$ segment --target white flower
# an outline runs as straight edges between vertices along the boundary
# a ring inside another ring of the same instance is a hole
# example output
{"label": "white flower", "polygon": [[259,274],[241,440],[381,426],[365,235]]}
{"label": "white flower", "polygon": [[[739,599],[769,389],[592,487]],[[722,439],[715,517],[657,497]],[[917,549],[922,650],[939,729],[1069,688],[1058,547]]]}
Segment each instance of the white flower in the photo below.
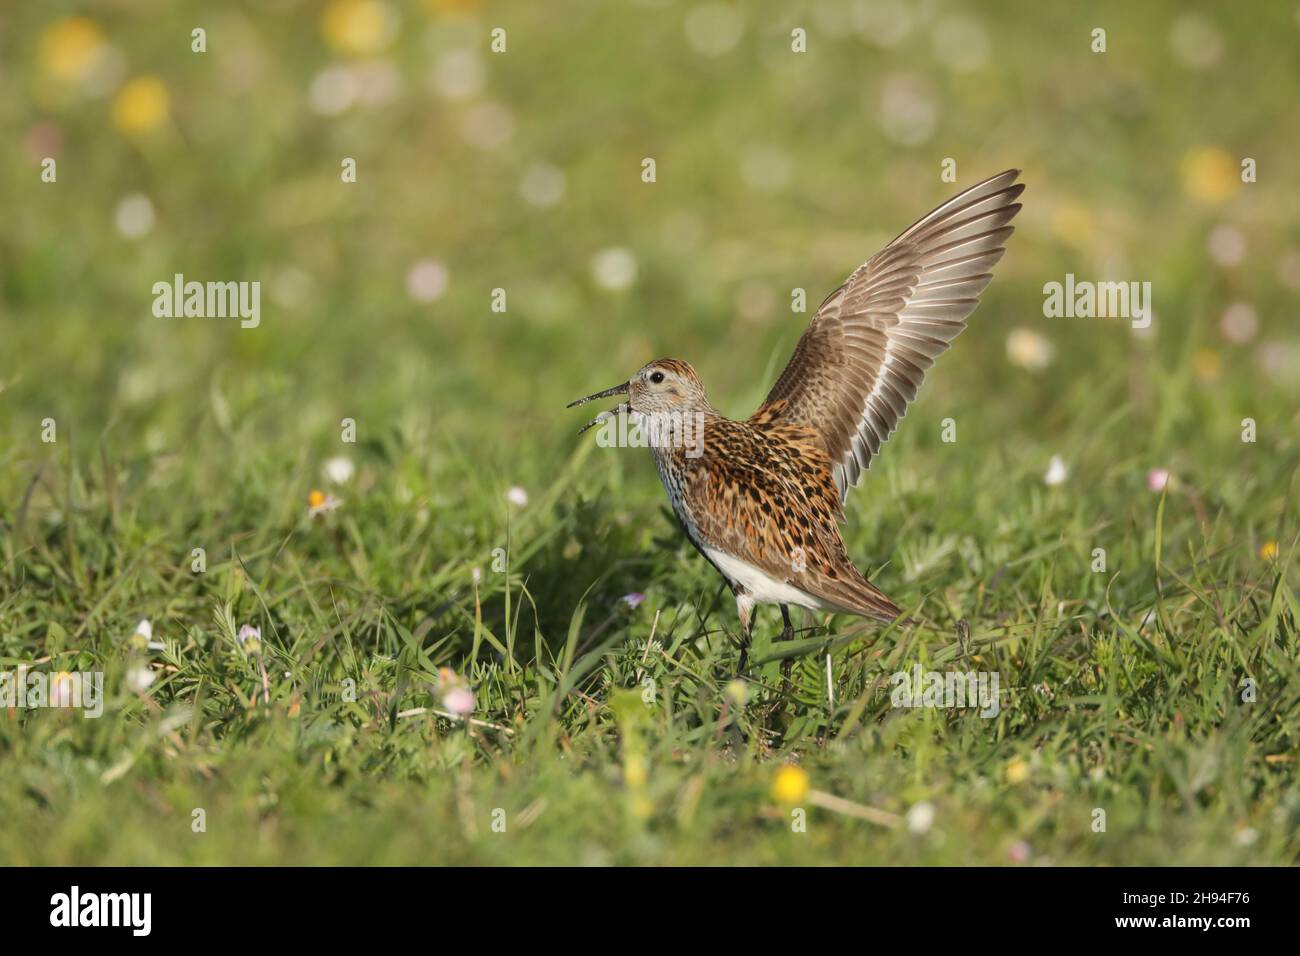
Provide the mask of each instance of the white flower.
{"label": "white flower", "polygon": [[260,650],[260,628],[246,624],[242,626],[237,634],[237,640],[240,646],[249,651],[255,652]]}
{"label": "white flower", "polygon": [[1293,248],[1284,252],[1279,258],[1277,265],[1277,274],[1280,281],[1291,289],[1300,289],[1300,251]]}
{"label": "white flower", "polygon": [[1050,487],[1054,487],[1063,484],[1068,476],[1068,469],[1063,459],[1058,455],[1053,455],[1049,462],[1049,466],[1043,478],[1045,484]]}
{"label": "white flower", "polygon": [[126,675],[126,680],[129,688],[136,693],[142,693],[156,680],[156,673],[149,667],[142,666],[129,669]]}
{"label": "white flower", "polygon": [[636,259],[632,252],[624,247],[612,247],[601,251],[591,260],[591,272],[597,284],[603,288],[612,291],[621,291],[631,286],[636,278],[638,269]]}
{"label": "white flower", "polygon": [[524,200],[532,205],[542,208],[554,207],[563,198],[566,188],[566,176],[560,168],[544,163],[531,165],[526,171],[519,185],[520,193]]}
{"label": "white flower", "polygon": [[133,633],[128,641],[128,645],[136,650],[164,650],[164,644],[160,641],[154,641],[151,622],[147,619],[141,619]]}
{"label": "white flower", "polygon": [[443,54],[436,62],[430,75],[430,85],[437,94],[448,100],[459,101],[471,98],[480,92],[484,85],[487,71],[484,62],[476,50],[467,48],[451,50]]}
{"label": "white flower", "polygon": [[411,298],[418,302],[433,302],[442,297],[449,285],[449,275],[446,266],[437,260],[429,259],[422,259],[411,265],[406,277],[407,291]]}
{"label": "white flower", "polygon": [[338,115],[348,109],[355,101],[359,93],[359,83],[353,72],[345,66],[337,65],[327,68],[316,75],[310,85],[309,98],[313,111],[321,115],[330,116]]}
{"label": "white flower", "polygon": [[1006,349],[1008,357],[1013,364],[1030,371],[1038,371],[1049,365],[1053,357],[1054,350],[1051,344],[1040,332],[1024,327],[1020,327],[1013,330],[1007,338]]}
{"label": "white flower", "polygon": [[1233,302],[1223,313],[1220,323],[1221,332],[1226,339],[1236,344],[1247,344],[1257,335],[1259,324],[1255,309],[1247,302]]}
{"label": "white flower", "polygon": [[332,494],[323,494],[318,491],[313,491],[309,496],[309,504],[308,515],[311,517],[332,512],[342,505],[343,501]]}
{"label": "white flower", "polygon": [[938,104],[929,84],[917,76],[898,74],[889,77],[885,80],[878,105],[868,110],[877,117],[883,132],[888,139],[905,146],[916,146],[929,140],[935,131],[938,119]]}
{"label": "white flower", "polygon": [[115,211],[115,223],[118,231],[124,238],[137,239],[148,235],[153,229],[155,218],[153,205],[147,196],[138,193],[129,195],[120,201]]}
{"label": "white flower", "polygon": [[342,456],[336,456],[325,461],[323,465],[323,472],[326,478],[333,483],[340,484],[348,482],[353,476],[355,469],[351,460]]}
{"label": "white flower", "polygon": [[63,670],[53,675],[50,681],[49,704],[53,707],[71,707],[73,703],[73,695],[74,685],[78,680],[70,673]]}
{"label": "white flower", "polygon": [[353,70],[358,86],[357,100],[365,106],[382,106],[394,100],[401,92],[402,81],[400,73],[394,64],[386,60],[377,60],[357,65]]}
{"label": "white flower", "polygon": [[1242,262],[1246,253],[1246,240],[1240,230],[1230,225],[1219,225],[1211,232],[1207,241],[1207,249],[1211,257],[1219,264],[1225,266],[1236,266]]}
{"label": "white flower", "polygon": [[924,834],[930,830],[934,820],[935,810],[931,803],[923,801],[912,806],[908,811],[905,818],[909,831],[915,834]]}
{"label": "white flower", "polygon": [[528,494],[524,488],[520,486],[514,486],[507,491],[506,497],[509,502],[520,507],[525,507],[528,503]]}
{"label": "white flower", "polygon": [[1184,66],[1196,70],[1207,69],[1219,61],[1223,51],[1223,40],[1212,22],[1194,14],[1184,14],[1175,21],[1170,36],[1170,45],[1176,57]]}

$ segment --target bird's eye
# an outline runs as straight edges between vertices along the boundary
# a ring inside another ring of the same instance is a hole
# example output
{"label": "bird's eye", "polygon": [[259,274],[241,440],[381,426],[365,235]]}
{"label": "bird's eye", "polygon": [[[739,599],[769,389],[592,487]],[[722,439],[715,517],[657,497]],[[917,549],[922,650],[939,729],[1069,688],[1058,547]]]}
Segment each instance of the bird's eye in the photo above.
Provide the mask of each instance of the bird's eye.
{"label": "bird's eye", "polygon": [[661,384],[665,378],[664,374],[660,371],[655,371],[650,376],[650,381],[654,384]]}

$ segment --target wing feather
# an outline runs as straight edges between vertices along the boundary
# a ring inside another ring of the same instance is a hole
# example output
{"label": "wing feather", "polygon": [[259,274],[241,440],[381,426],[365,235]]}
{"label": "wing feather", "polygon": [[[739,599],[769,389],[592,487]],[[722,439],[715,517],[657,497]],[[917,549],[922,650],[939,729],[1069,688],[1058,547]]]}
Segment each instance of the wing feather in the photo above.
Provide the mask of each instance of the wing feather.
{"label": "wing feather", "polygon": [[806,427],[818,435],[832,463],[832,470],[842,503],[894,430],[917,394],[926,372],[966,326],[965,320],[974,311],[1013,230],[1009,224],[1022,207],[1016,200],[1025,187],[1015,183],[1020,171],[1008,170],[968,189],[921,218],[860,267],[822,303],[758,414],[772,414],[773,420]]}

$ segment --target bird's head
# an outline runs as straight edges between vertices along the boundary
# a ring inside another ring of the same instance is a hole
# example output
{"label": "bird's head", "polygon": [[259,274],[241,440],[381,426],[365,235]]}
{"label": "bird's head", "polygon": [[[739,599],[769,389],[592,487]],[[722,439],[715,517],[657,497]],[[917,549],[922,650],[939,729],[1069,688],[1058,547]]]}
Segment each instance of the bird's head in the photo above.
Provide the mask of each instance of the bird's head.
{"label": "bird's head", "polygon": [[626,382],[570,403],[569,408],[597,399],[614,395],[626,395],[626,400],[611,410],[603,413],[584,427],[584,431],[608,417],[625,411],[636,417],[682,415],[713,410],[698,376],[690,363],[674,359],[657,359],[644,366]]}

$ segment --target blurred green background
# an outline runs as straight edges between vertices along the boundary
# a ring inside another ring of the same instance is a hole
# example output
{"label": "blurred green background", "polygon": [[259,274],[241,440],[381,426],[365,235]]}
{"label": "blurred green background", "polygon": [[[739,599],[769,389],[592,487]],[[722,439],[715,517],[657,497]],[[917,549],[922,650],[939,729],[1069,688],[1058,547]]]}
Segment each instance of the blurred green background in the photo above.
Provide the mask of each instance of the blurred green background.
{"label": "blurred green background", "polygon": [[[1015,241],[969,333],[926,388],[929,409],[959,400],[990,440],[1054,434],[1074,425],[1073,398],[1098,391],[1161,402],[1152,366],[1186,364],[1195,371],[1178,424],[1194,439],[1210,406],[1229,406],[1278,430],[1294,425],[1300,366],[1291,312],[1300,283],[1297,4],[1263,2],[1230,16],[1215,3],[1055,5],[870,2],[765,4],[376,2],[9,4],[1,11],[4,97],[3,342],[5,438],[27,445],[41,416],[58,417],[79,442],[95,442],[110,422],[117,440],[156,454],[193,435],[217,381],[237,413],[275,441],[358,416],[364,435],[412,418],[481,448],[488,476],[509,468],[509,449],[522,443],[568,451],[563,401],[614,381],[661,353],[695,362],[724,411],[746,415],[765,391],[808,317],[790,314],[790,289],[806,288],[811,309],[861,261],[942,197],[1011,165],[1029,186]],[[1043,319],[1041,285],[1065,275],[1152,281],[1158,318],[1152,336],[1138,340],[1119,322]],[[179,271],[189,278],[262,282],[262,327],[241,331],[228,321],[153,318],[151,285]],[[1047,339],[1055,360],[1036,375],[1007,358],[1007,336],[1019,326]],[[1243,328],[1230,335],[1222,317],[1236,303],[1249,310]],[[1240,158],[1258,161],[1259,182],[1239,183]],[[58,184],[42,184],[40,160],[57,159]],[[506,28],[507,53],[489,52],[492,27]],[[191,53],[191,29],[207,30],[207,54]],[[1107,29],[1107,53],[1091,53],[1091,29]],[[340,182],[342,158],[356,158],[357,183]],[[793,28],[808,31],[808,53],[791,53]],[[941,162],[956,159],[958,184],[940,182]],[[657,183],[640,181],[642,158],[657,160]],[[508,311],[491,312],[492,289],[506,289]]]}
{"label": "blurred green background", "polygon": [[[1164,553],[1230,555],[1206,574],[1257,587],[1294,545],[1300,425],[1300,173],[1300,4],[847,2],[507,2],[385,0],[43,3],[0,4],[0,182],[0,644],[8,661],[112,662],[138,619],[189,650],[143,702],[122,690],[120,721],[65,765],[59,735],[4,738],[51,813],[5,856],[29,860],[156,860],[144,817],[101,858],[86,835],[113,833],[114,813],[79,802],[126,746],[150,755],[158,780],[172,779],[166,742],[131,743],[162,706],[190,702],[212,718],[181,753],[204,768],[244,734],[246,781],[272,779],[295,747],[240,723],[262,680],[214,656],[213,602],[260,626],[281,659],[268,693],[283,707],[327,679],[297,671],[313,646],[347,637],[370,676],[395,711],[406,687],[385,663],[402,648],[389,624],[413,632],[427,659],[488,681],[479,624],[513,638],[526,579],[533,599],[513,649],[563,643],[579,601],[593,583],[589,638],[644,637],[654,613],[708,601],[718,584],[666,521],[655,471],[644,452],[595,449],[564,402],[615,383],[658,355],[691,360],[724,413],[747,416],[770,387],[817,303],[890,238],[951,194],[1009,166],[1023,169],[1024,211],[983,301],[849,507],[851,551],[899,603],[934,616],[1023,621],[1066,606],[1106,633],[1102,576],[1087,573],[1090,547],[1103,542],[1127,572],[1151,564],[1152,470],[1174,474]],[[1043,285],[1077,279],[1151,282],[1156,320],[1142,333],[1121,319],[1045,319]],[[152,285],[179,272],[188,280],[261,282],[261,320],[154,317]],[[1244,782],[1223,816],[1150,844],[1145,860],[1242,823],[1256,793]],[[1134,685],[1124,707],[1160,726],[1200,691],[1185,681],[1175,692]],[[442,780],[418,749],[352,768],[379,779]],[[998,823],[1021,818],[1003,807],[968,822],[995,835],[965,856],[934,848],[929,861],[1005,860]],[[1110,596],[1135,627],[1149,624],[1150,581],[1127,576]],[[984,756],[912,797],[981,792]],[[520,691],[482,688],[479,713],[509,723]],[[1266,767],[1272,803],[1300,813],[1282,765]],[[1199,604],[1187,632],[1226,641],[1223,621]],[[1160,792],[1164,771],[1144,764],[1127,778],[1131,793]],[[264,860],[318,859],[292,841],[264,846]],[[29,791],[0,791],[6,813],[34,813]],[[1076,562],[1056,580],[1044,554],[1059,546]],[[510,546],[512,574],[491,575],[492,549]],[[649,595],[639,610],[609,612],[627,592]],[[190,575],[191,548],[208,551],[208,576]],[[326,860],[363,859],[374,835]],[[1294,739],[1275,727],[1264,750],[1294,749]],[[957,420],[958,444],[941,443],[940,422]],[[1294,677],[1290,644],[1271,674]],[[792,289],[806,289],[809,312],[791,312]],[[357,444],[340,442],[342,419],[356,421]],[[1044,485],[1053,454],[1069,477]],[[1245,417],[1257,421],[1258,442],[1240,441]],[[55,419],[58,443],[42,442],[43,420]],[[459,859],[485,858],[467,834]],[[1268,859],[1295,858],[1281,835]],[[1255,160],[1257,182],[1241,182],[1244,158]],[[251,809],[255,782],[230,798]],[[822,738],[800,724],[786,742]],[[919,787],[911,763],[889,771]]]}

